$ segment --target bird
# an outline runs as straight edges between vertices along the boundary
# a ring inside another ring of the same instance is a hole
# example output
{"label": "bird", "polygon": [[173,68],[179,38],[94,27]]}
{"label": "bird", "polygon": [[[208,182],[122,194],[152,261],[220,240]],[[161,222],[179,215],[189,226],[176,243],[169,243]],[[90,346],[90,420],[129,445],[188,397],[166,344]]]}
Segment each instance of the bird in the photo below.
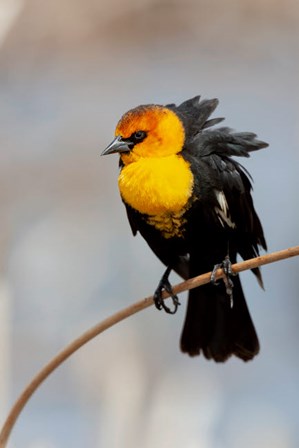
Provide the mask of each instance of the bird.
{"label": "bird", "polygon": [[[166,267],[165,271],[154,293],[154,301],[157,308],[173,314],[179,306],[179,299],[173,292],[169,277],[172,270],[185,280],[213,270],[210,283],[189,291],[187,308],[180,341],[181,351],[193,357],[199,355],[216,362],[224,362],[232,356],[248,361],[254,358],[260,350],[259,340],[245,299],[239,276],[233,274],[231,267],[239,255],[245,260],[259,255],[260,248],[267,250],[263,229],[254,207],[252,196],[252,179],[248,171],[234,157],[249,157],[250,153],[268,146],[266,142],[259,140],[254,132],[236,132],[229,127],[217,126],[224,118],[210,118],[218,104],[218,99],[203,99],[198,95],[177,105],[173,103],[165,105],[155,104],[140,105],[126,112],[117,123],[114,139],[100,155],[119,154],[119,170],[118,184],[121,198],[125,206],[129,223],[134,236],[139,232],[154,253]],[[172,296],[173,308],[167,306],[162,297],[164,289]],[[217,267],[223,267],[224,281],[216,282],[214,274]],[[260,269],[256,267],[253,272],[262,288],[263,284]]]}

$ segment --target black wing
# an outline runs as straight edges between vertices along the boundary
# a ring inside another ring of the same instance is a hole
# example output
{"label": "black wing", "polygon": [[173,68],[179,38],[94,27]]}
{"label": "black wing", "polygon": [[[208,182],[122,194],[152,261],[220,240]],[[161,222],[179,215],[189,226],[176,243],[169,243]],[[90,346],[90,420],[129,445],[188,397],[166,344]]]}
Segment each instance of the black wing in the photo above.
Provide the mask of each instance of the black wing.
{"label": "black wing", "polygon": [[[209,131],[208,137],[204,134],[196,136],[191,145],[182,152],[183,156],[189,161],[193,171],[195,179],[194,193],[199,199],[192,209],[192,220],[197,223],[201,218],[206,222],[208,228],[215,227],[220,231],[227,231],[236,251],[240,254],[243,259],[248,259],[259,255],[259,247],[266,249],[266,243],[260,221],[254,207],[251,193],[252,187],[249,173],[235,160],[230,156],[249,156],[249,152],[268,146],[267,144],[256,139],[254,134],[248,133],[233,133],[229,129],[214,131]],[[259,269],[253,270],[262,285]]]}
{"label": "black wing", "polygon": [[[195,136],[190,142],[186,142],[186,146],[182,153],[185,158],[189,159],[196,179],[195,194],[202,196],[215,205],[211,212],[217,214],[220,225],[235,228],[237,232],[245,233],[252,236],[252,244],[256,250],[258,245],[266,249],[266,244],[259,219],[255,211],[251,194],[252,189],[250,173],[231,156],[238,156],[249,157],[249,153],[268,146],[268,144],[257,139],[255,134],[247,132],[235,133],[230,128],[221,128],[214,131],[205,131]],[[257,250],[249,255],[256,255]],[[205,189],[202,191],[203,185]]]}
{"label": "black wing", "polygon": [[200,100],[200,95],[184,102],[178,106],[172,105],[167,106],[178,114],[183,122],[186,132],[185,144],[181,154],[189,160],[195,177],[195,193],[202,197],[203,193],[202,187],[207,201],[216,201],[215,206],[222,200],[223,208],[226,200],[230,214],[230,218],[240,229],[256,235],[257,244],[267,248],[259,220],[254,209],[251,194],[251,177],[245,168],[231,157],[249,157],[251,152],[267,147],[267,143],[257,139],[256,133],[248,132],[235,132],[227,127],[221,127],[212,130],[208,128],[220,122],[223,118],[209,119],[210,115],[214,112],[218,104],[218,99],[206,100]]}
{"label": "black wing", "polygon": [[[244,260],[258,255],[260,246],[266,249],[266,243],[260,221],[254,208],[251,192],[252,188],[251,177],[245,168],[231,157],[249,157],[251,152],[267,147],[267,143],[257,139],[256,133],[248,132],[235,132],[226,126],[214,129],[209,129],[214,125],[220,122],[223,118],[209,119],[218,104],[218,99],[200,101],[200,97],[196,97],[177,106],[169,105],[180,116],[187,130],[185,144],[182,153],[183,157],[189,161],[195,178],[194,194],[199,197],[198,205],[193,207],[193,220],[196,213],[200,215],[198,219],[206,219],[209,224],[216,224],[219,228],[225,228],[235,236],[238,251]],[[254,271],[259,276],[258,270]]]}

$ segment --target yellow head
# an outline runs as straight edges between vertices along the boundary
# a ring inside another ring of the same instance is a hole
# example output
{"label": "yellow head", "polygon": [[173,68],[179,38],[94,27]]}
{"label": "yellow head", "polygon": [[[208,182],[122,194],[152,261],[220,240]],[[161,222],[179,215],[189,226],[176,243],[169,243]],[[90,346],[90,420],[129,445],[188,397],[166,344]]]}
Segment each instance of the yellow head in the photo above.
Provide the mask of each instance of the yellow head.
{"label": "yellow head", "polygon": [[105,150],[102,154],[120,153],[122,161],[126,165],[139,160],[141,158],[157,158],[169,156],[181,152],[184,144],[185,136],[184,128],[182,123],[178,116],[172,111],[166,107],[155,105],[147,105],[145,106],[140,106],[127,112],[118,123],[116,129],[115,134],[116,138]]}

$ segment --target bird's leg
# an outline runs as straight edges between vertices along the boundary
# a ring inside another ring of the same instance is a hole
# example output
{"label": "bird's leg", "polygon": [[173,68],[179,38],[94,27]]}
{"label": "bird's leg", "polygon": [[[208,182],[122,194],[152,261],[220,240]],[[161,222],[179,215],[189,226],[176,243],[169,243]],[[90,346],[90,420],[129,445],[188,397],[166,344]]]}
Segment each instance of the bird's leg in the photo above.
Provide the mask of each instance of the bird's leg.
{"label": "bird's leg", "polygon": [[211,283],[215,285],[219,284],[218,283],[215,278],[216,272],[218,269],[222,269],[224,274],[223,279],[226,289],[226,294],[229,296],[231,309],[233,306],[233,289],[234,285],[232,280],[231,277],[236,274],[234,274],[232,270],[232,264],[230,260],[229,255],[227,255],[224,260],[220,264],[216,264],[213,269],[211,276]]}
{"label": "bird's leg", "polygon": [[[178,297],[173,292],[173,290],[168,278],[171,271],[171,267],[168,267],[164,273],[162,277],[154,294],[154,301],[155,305],[158,310],[164,309],[165,312],[171,314],[175,314],[180,303]],[[162,296],[163,290],[164,290],[169,293],[171,297],[173,302],[174,308],[173,310],[166,306],[165,302]]]}

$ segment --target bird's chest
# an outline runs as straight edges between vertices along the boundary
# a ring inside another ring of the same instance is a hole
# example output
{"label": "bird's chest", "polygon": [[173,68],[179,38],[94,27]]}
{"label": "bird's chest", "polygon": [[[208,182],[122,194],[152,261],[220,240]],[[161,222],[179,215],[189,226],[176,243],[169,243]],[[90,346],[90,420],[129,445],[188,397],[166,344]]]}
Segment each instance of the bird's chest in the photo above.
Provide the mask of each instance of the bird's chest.
{"label": "bird's chest", "polygon": [[119,187],[121,195],[124,201],[144,216],[146,222],[162,232],[163,236],[168,238],[175,236],[181,236],[184,220],[183,216],[192,193],[193,185],[193,176],[188,163],[180,156],[174,155],[169,157],[157,158],[144,158],[123,167],[119,176]]}

